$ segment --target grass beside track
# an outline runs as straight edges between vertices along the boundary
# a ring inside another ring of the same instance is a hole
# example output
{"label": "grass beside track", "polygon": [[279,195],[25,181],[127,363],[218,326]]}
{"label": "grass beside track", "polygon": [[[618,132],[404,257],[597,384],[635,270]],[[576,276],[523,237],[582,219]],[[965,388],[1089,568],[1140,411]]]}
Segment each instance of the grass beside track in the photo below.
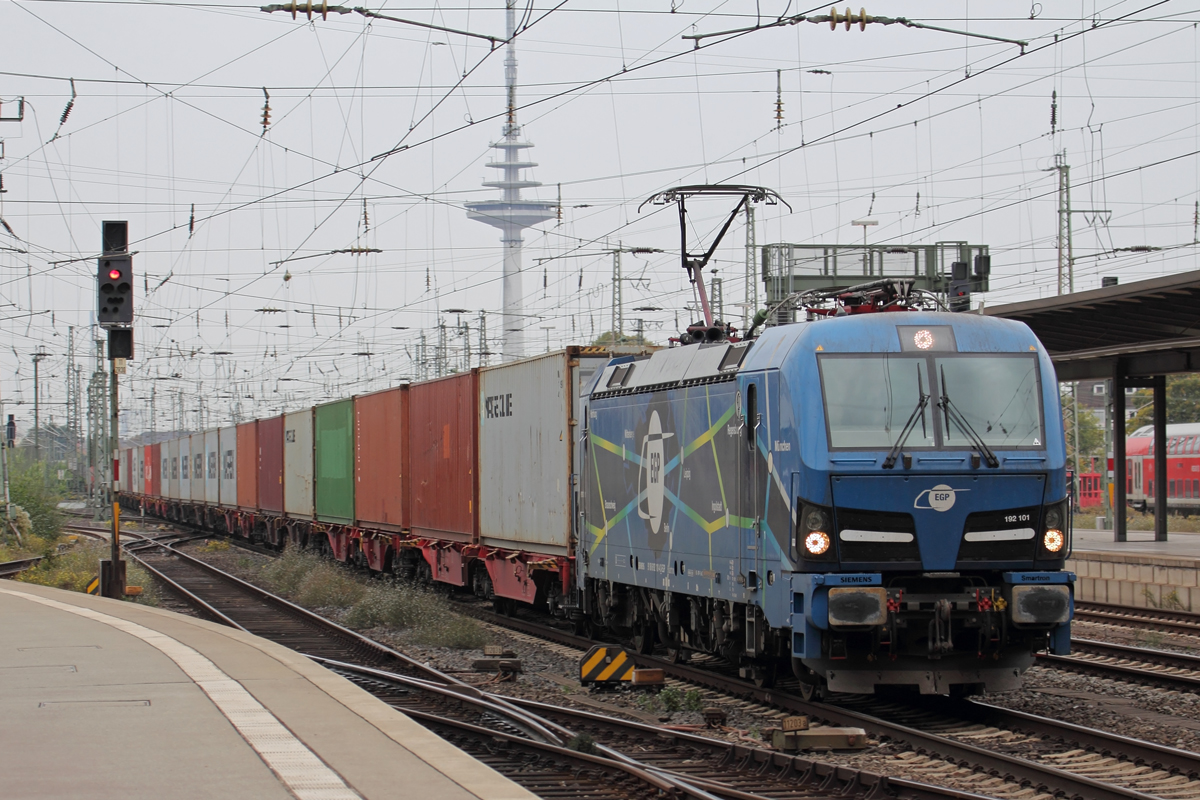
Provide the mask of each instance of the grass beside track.
{"label": "grass beside track", "polygon": [[[112,554],[108,542],[85,540],[76,543],[62,552],[51,551],[40,563],[16,576],[16,581],[52,587],[72,591],[85,592],[90,581],[99,575],[101,559],[106,559]],[[126,586],[143,586],[143,594],[128,599],[147,605],[155,606],[159,605],[159,596],[150,575],[133,561],[126,560]]]}
{"label": "grass beside track", "polygon": [[486,630],[475,620],[455,613],[444,596],[434,590],[384,578],[366,578],[313,552],[289,548],[278,558],[265,565],[259,573],[260,580],[268,588],[302,606],[315,609],[334,609],[341,612],[341,623],[353,629],[366,630],[383,627],[403,630],[405,641],[418,645],[462,649],[480,648],[490,640]]}

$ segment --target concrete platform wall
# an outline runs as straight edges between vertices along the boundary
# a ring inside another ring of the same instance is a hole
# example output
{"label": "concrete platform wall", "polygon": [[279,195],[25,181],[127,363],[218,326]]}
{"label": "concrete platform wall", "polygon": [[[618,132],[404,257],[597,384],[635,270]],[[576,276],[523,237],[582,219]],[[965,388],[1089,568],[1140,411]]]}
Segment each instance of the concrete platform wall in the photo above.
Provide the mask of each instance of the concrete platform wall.
{"label": "concrete platform wall", "polygon": [[1078,600],[1141,607],[1200,612],[1200,560],[1157,555],[1142,555],[1076,551],[1066,564],[1066,568],[1076,573],[1075,596]]}

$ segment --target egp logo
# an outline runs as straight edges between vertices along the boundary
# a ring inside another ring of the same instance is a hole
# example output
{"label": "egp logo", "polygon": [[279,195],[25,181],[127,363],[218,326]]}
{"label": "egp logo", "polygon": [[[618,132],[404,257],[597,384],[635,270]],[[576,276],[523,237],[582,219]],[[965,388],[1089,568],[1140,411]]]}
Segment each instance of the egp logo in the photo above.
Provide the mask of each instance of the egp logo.
{"label": "egp logo", "polygon": [[[923,509],[931,509],[941,512],[949,511],[954,505],[956,500],[956,493],[970,490],[957,490],[945,484],[940,484],[930,489],[924,490],[917,496],[914,502],[914,508]],[[921,501],[925,500],[924,506]]]}

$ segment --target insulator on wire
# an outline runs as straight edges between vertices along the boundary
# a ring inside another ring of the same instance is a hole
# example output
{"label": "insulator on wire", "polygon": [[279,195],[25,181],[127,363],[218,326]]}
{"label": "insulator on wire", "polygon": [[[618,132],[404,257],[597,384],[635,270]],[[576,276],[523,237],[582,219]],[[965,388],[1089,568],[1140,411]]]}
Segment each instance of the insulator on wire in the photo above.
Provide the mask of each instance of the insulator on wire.
{"label": "insulator on wire", "polygon": [[269,94],[266,88],[263,87],[264,98],[265,98],[262,114],[262,121],[261,121],[263,132],[262,134],[264,137],[270,124],[270,115],[271,109],[269,103]]}
{"label": "insulator on wire", "polygon": [[835,7],[831,7],[829,16],[831,30],[836,30],[838,23],[844,24],[846,32],[850,30],[853,24],[858,24],[860,31],[864,31],[867,24],[873,21],[873,18],[866,14],[865,8],[861,8],[857,15],[853,14],[850,7],[846,7],[844,13],[840,14]]}
{"label": "insulator on wire", "polygon": [[1056,90],[1052,90],[1051,116],[1050,121],[1052,133],[1057,129],[1057,95]]}

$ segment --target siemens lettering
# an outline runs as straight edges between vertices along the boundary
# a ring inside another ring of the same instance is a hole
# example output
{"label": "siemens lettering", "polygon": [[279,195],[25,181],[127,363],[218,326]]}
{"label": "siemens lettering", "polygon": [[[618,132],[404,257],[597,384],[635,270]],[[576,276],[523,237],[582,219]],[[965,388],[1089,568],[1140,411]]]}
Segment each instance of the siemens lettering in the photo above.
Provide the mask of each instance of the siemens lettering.
{"label": "siemens lettering", "polygon": [[513,415],[512,406],[512,393],[507,394],[485,397],[485,415],[488,419],[504,417],[510,417]]}

